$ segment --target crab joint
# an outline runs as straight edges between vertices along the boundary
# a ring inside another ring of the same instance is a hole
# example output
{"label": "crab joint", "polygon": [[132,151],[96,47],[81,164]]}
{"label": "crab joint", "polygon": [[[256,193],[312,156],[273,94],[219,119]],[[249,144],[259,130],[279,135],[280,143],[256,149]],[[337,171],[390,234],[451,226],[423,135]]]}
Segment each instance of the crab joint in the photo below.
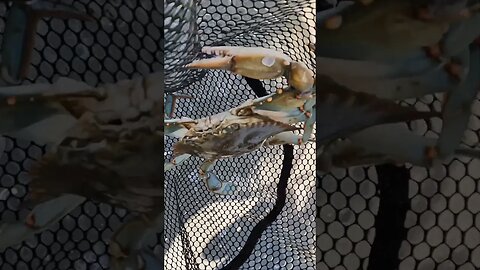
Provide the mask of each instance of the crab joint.
{"label": "crab joint", "polygon": [[436,44],[425,48],[427,55],[427,56],[431,57],[431,58],[436,60],[440,60],[442,54],[442,50],[439,44]]}
{"label": "crab joint", "polygon": [[426,147],[425,152],[425,154],[428,160],[431,161],[437,158],[439,155],[437,148],[433,146],[429,146],[431,147]]}
{"label": "crab joint", "polygon": [[461,77],[463,73],[463,68],[461,64],[454,62],[449,62],[445,67],[446,71],[455,79],[459,81],[461,80]]}
{"label": "crab joint", "polygon": [[329,18],[325,21],[324,26],[326,29],[333,30],[340,28],[340,27],[342,24],[343,19],[342,16],[338,15],[336,15]]}
{"label": "crab joint", "polygon": [[25,225],[29,227],[30,228],[35,228],[36,218],[35,220],[35,215],[33,213],[29,213],[26,218],[25,223]]}
{"label": "crab joint", "polygon": [[307,111],[306,110],[305,115],[308,119],[309,118],[311,117],[311,112]]}

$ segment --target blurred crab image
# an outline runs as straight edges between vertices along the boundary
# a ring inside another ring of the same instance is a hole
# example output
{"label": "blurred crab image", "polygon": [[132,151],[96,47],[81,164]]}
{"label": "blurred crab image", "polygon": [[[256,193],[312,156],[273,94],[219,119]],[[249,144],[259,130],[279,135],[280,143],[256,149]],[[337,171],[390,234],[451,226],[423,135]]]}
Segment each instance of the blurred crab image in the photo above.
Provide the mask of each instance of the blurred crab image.
{"label": "blurred crab image", "polygon": [[460,146],[471,115],[471,107],[480,88],[480,18],[478,1],[407,1],[388,0],[384,1],[370,1],[342,2],[335,7],[317,15],[320,37],[316,45],[317,53],[317,72],[354,91],[368,93],[380,98],[398,102],[406,99],[419,98],[433,94],[444,93],[440,116],[443,122],[438,138],[429,138],[416,134],[401,123],[373,126],[353,134],[330,140],[323,147],[323,151],[317,151],[318,163],[322,171],[328,171],[335,167],[347,168],[351,166],[372,165],[387,163],[408,163],[419,166],[431,166],[454,155],[462,155],[475,158],[479,157],[478,150]]}
{"label": "blurred crab image", "polygon": [[163,173],[161,165],[163,146],[163,92],[161,86],[163,79],[163,73],[154,73],[145,77],[108,84],[95,88],[81,82],[62,77],[52,84],[38,84],[0,88],[0,113],[5,121],[0,122],[0,131],[2,135],[35,142],[46,147],[46,153],[30,170],[31,180],[29,198],[34,207],[24,220],[13,223],[0,222],[0,249],[16,245],[47,229],[72,211],[87,199],[110,204],[130,210],[135,216],[114,233],[110,241],[111,269],[162,269],[163,260],[155,256],[145,242],[156,237],[156,232],[163,230]]}

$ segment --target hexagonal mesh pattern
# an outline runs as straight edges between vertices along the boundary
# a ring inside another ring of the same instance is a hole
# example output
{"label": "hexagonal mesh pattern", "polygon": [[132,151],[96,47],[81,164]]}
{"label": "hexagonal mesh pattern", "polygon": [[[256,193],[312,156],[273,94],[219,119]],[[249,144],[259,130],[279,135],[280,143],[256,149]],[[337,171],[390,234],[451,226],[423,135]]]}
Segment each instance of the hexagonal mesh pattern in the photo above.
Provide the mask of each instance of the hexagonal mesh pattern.
{"label": "hexagonal mesh pattern", "polygon": [[[200,160],[193,158],[166,174],[165,268],[170,269],[222,269],[235,257],[246,242],[254,226],[270,212],[277,198],[276,192],[282,166],[283,152],[281,147],[262,149],[240,157],[226,159],[216,163],[214,171],[222,180],[233,182],[237,187],[235,195],[221,196],[210,194],[197,174]],[[275,49],[285,52],[295,60],[304,62],[310,69],[315,70],[315,56],[308,46],[315,41],[315,1],[269,1],[207,0],[198,2],[198,36],[201,45],[264,47]],[[266,230],[252,253],[240,269],[315,269],[314,219],[315,161],[315,144],[308,144],[294,148],[294,164],[289,180],[286,206],[276,221]],[[182,93],[193,95],[194,99],[180,100],[175,117],[200,118],[224,111],[256,96],[244,78],[224,71],[208,71],[199,82],[182,89]],[[279,87],[285,87],[287,82],[283,79],[262,82],[269,94]],[[166,160],[170,159],[173,139],[166,142]],[[190,1],[166,1],[178,3]],[[166,60],[170,51],[166,50]],[[192,56],[200,51],[192,51]],[[170,68],[167,63],[166,70]]]}
{"label": "hexagonal mesh pattern", "polygon": [[[406,239],[402,242],[398,255],[400,260],[399,269],[478,269],[480,265],[478,258],[480,242],[480,206],[480,187],[477,180],[480,176],[480,162],[470,158],[456,157],[448,160],[441,165],[430,169],[408,166],[411,179],[408,184],[410,201],[404,226],[407,231]],[[375,167],[362,168],[357,167],[346,170],[338,169],[328,174],[319,175],[317,194],[317,269],[368,269],[369,256],[375,236],[375,219],[379,209],[378,179]],[[472,147],[478,144],[478,136],[480,116],[480,99],[474,103],[474,114],[471,118],[470,126],[463,141],[463,145]],[[414,131],[426,136],[437,138],[441,128],[441,121],[435,119],[427,121],[415,121],[410,126]],[[408,103],[420,109],[430,105],[440,106],[440,98],[433,96]]]}
{"label": "hexagonal mesh pattern", "polygon": [[[82,22],[75,20],[65,20],[46,18],[39,21],[27,82],[52,82],[61,75],[84,81],[92,86],[101,83],[112,83],[122,79],[128,79],[160,70],[163,64],[163,58],[161,45],[163,37],[163,18],[161,11],[160,2],[139,0],[117,1],[66,0],[61,3],[72,5],[96,18],[97,22]],[[50,229],[17,247],[8,248],[0,254],[0,270],[16,269],[109,269],[108,243],[112,234],[130,215],[126,210],[87,201]],[[2,221],[11,221],[26,217],[28,209],[23,203],[28,192],[29,177],[28,173],[30,166],[44,154],[43,147],[32,142],[18,141],[12,138],[6,138],[6,150],[0,157],[0,217]],[[0,33],[4,33],[7,8],[3,2],[0,5]],[[162,256],[163,248],[159,243],[151,247],[158,256]],[[160,233],[157,240],[164,238]]]}

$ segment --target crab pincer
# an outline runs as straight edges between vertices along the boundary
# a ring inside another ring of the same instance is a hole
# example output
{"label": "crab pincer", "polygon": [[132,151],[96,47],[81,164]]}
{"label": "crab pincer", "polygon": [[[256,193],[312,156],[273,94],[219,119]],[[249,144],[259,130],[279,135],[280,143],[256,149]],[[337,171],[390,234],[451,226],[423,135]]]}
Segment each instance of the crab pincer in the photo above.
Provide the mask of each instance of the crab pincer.
{"label": "crab pincer", "polygon": [[221,46],[219,47],[203,47],[202,52],[209,55],[215,55],[215,58],[197,60],[187,65],[186,68],[197,69],[212,69],[227,70],[239,75],[254,79],[274,79],[286,75],[289,85],[299,91],[304,91],[309,90],[313,87],[314,81],[314,75],[312,71],[307,68],[305,64],[294,61],[288,56],[283,53],[271,49],[255,47],[237,47]]}

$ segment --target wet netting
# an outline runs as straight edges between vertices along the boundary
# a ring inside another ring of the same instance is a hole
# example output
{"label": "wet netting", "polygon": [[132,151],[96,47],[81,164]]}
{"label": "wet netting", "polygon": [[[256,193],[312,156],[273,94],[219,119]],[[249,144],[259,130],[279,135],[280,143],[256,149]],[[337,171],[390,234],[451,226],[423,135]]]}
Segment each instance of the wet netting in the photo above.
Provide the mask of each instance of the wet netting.
{"label": "wet netting", "polygon": [[[317,270],[355,270],[362,269],[375,270],[396,269],[405,270],[418,269],[467,270],[480,269],[480,169],[479,159],[455,156],[429,169],[410,165],[399,167],[388,165],[372,167],[358,167],[347,169],[336,169],[329,173],[319,173],[316,193],[317,215],[316,221],[317,255]],[[479,146],[480,117],[480,96],[478,96],[473,105],[468,129],[465,133],[462,143],[464,147],[475,148]],[[407,125],[416,133],[432,138],[439,138],[443,121],[439,119],[413,121]],[[424,98],[406,100],[404,104],[413,105],[419,110],[441,110],[444,99],[443,95],[428,95]],[[325,8],[332,6],[325,4]]]}
{"label": "wet netting", "polygon": [[[234,194],[225,196],[216,195],[209,192],[198,175],[200,159],[192,158],[166,174],[165,185],[165,269],[315,269],[315,143],[309,143],[301,146],[289,147],[278,146],[263,149],[238,157],[218,161],[214,169],[215,174],[224,181],[233,182],[237,188]],[[197,82],[178,88],[178,82],[167,82],[166,92],[178,91],[194,99],[179,99],[174,118],[188,117],[199,118],[219,113],[265,93],[272,93],[277,88],[286,86],[285,79],[262,81],[249,80],[225,71],[209,71],[201,74],[183,70],[182,65],[201,55],[202,46],[233,46],[264,47],[282,51],[295,60],[303,62],[311,69],[315,71],[315,56],[310,45],[315,43],[315,1],[248,1],[230,0],[174,1],[168,0],[165,4],[165,15],[166,39],[166,78],[176,75],[177,81],[183,82],[186,77],[197,78]],[[173,139],[167,139],[165,159],[170,159]],[[188,20],[197,16],[195,24]],[[280,207],[283,198],[286,206]],[[184,35],[192,37],[183,39]]]}
{"label": "wet netting", "polygon": [[[455,157],[432,169],[417,167],[396,168],[392,166],[382,166],[363,168],[337,169],[328,174],[322,174],[318,176],[319,181],[317,191],[317,269],[345,269],[349,270],[366,269],[386,269],[383,265],[397,265],[400,270],[419,269],[480,269],[480,187],[478,181],[480,177],[480,162],[471,158]],[[478,134],[480,126],[480,100],[476,100],[470,126],[463,143],[472,147],[478,144]],[[440,132],[439,123],[434,121],[416,121],[411,127],[420,134],[435,136]],[[437,107],[441,106],[439,97],[434,97],[409,102],[419,108],[424,108],[430,104]],[[386,239],[378,240],[377,233],[380,228],[387,231]],[[381,261],[385,256],[398,261],[394,262]],[[399,242],[399,247],[389,246],[392,242]],[[386,223],[391,227],[385,228]]]}
{"label": "wet netting", "polygon": [[[97,21],[87,22],[47,18],[39,20],[35,36],[34,47],[26,83],[33,82],[52,82],[62,75],[94,85],[138,77],[161,69],[163,60],[160,47],[163,37],[163,18],[159,1],[116,1],[66,0],[61,2],[70,5],[94,17]],[[87,201],[68,215],[59,223],[55,224],[46,231],[17,246],[8,248],[0,253],[0,270],[19,269],[38,270],[49,269],[79,270],[96,269],[110,269],[109,264],[108,243],[113,233],[131,215],[127,210],[100,203]],[[5,221],[19,220],[27,215],[28,209],[23,204],[29,191],[29,169],[44,153],[44,147],[33,142],[20,141],[12,138],[0,137],[0,149],[5,146],[4,151],[0,151],[0,220]],[[0,33],[4,33],[7,8],[3,0],[0,4]],[[163,250],[161,242],[163,235],[159,234],[156,242],[150,246],[158,256],[162,256]]]}

